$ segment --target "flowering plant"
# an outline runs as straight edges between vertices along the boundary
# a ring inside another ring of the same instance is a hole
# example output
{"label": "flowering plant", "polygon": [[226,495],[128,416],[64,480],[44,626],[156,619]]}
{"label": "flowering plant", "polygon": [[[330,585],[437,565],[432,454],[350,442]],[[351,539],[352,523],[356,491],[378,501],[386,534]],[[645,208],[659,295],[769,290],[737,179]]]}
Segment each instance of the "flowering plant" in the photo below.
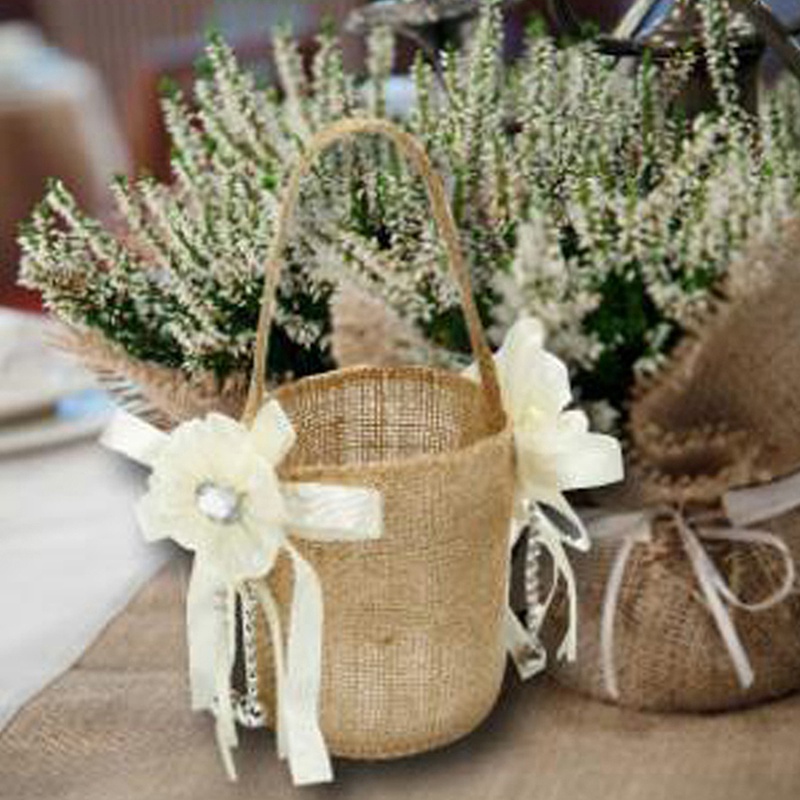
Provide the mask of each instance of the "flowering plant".
{"label": "flowering plant", "polygon": [[[447,181],[481,310],[496,343],[521,312],[542,319],[550,346],[570,367],[579,398],[607,428],[613,424],[637,375],[657,370],[672,348],[719,294],[728,266],[746,244],[795,211],[800,187],[800,93],[791,85],[770,94],[758,120],[738,109],[734,56],[725,30],[730,14],[726,0],[701,0],[706,56],[719,99],[719,110],[691,122],[682,117],[675,98],[692,73],[694,55],[682,52],[659,66],[646,59],[632,76],[588,42],[562,47],[531,26],[523,58],[504,65],[500,3],[486,2],[475,36],[462,52],[442,52],[433,66],[418,57],[413,69],[414,101],[404,124],[423,142]],[[243,371],[251,359],[264,261],[275,221],[278,193],[287,169],[315,130],[338,117],[391,114],[386,89],[394,58],[392,34],[380,30],[370,37],[365,79],[347,73],[333,35],[322,33],[309,77],[303,70],[297,46],[285,32],[276,35],[273,48],[281,93],[260,87],[221,40],[212,38],[195,90],[194,106],[176,91],[164,98],[165,118],[174,143],[172,183],[119,180],[114,189],[123,233],[110,233],[80,212],[65,188],[56,183],[22,233],[24,283],[40,289],[52,309],[77,328],[97,330],[132,356],[192,373],[211,372],[221,378]],[[354,281],[380,297],[455,362],[467,346],[422,189],[387,146],[368,140],[329,153],[304,191],[303,210],[280,291],[272,374],[316,372],[330,363],[330,298],[337,285]]]}

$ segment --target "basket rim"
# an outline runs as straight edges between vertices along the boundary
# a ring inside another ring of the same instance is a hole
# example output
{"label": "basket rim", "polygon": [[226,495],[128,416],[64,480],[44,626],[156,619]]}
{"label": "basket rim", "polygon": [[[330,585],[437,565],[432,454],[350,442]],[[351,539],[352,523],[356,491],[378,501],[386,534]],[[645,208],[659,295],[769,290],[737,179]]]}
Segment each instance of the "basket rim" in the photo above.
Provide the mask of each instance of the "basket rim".
{"label": "basket rim", "polygon": [[[384,472],[388,469],[405,470],[436,466],[447,462],[456,456],[475,456],[499,439],[512,436],[512,426],[510,418],[503,413],[503,426],[480,437],[468,444],[441,452],[422,453],[400,458],[344,464],[324,463],[301,465],[285,469],[285,476],[291,480],[320,482],[319,473],[324,470],[331,479],[362,477],[366,474]],[[375,366],[371,365],[358,365],[341,368],[301,378],[275,388],[271,393],[272,397],[280,402],[285,396],[314,384],[323,385],[332,381],[358,377],[376,378],[429,376],[440,382],[447,383],[474,391],[477,405],[484,400],[481,384],[461,374],[438,368],[422,365]]]}

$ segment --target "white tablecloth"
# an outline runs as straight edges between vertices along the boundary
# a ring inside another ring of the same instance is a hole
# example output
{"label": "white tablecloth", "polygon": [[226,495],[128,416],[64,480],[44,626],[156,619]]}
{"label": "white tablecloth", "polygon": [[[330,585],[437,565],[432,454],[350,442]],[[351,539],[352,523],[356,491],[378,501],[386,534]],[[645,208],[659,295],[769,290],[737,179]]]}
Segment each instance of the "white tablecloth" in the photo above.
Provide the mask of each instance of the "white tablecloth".
{"label": "white tablecloth", "polygon": [[173,551],[166,545],[154,546],[143,543],[134,519],[134,501],[142,492],[143,473],[90,441],[23,456],[0,459],[0,730],[26,701],[73,664],[113,616],[123,609],[135,592],[152,576]]}

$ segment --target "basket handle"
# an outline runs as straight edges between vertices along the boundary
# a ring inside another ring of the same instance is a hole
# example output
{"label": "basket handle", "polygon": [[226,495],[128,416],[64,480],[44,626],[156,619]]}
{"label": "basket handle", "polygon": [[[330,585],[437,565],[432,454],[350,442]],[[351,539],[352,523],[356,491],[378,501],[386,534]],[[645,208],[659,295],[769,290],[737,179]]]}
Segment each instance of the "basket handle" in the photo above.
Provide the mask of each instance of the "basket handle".
{"label": "basket handle", "polygon": [[472,350],[478,362],[487,408],[493,420],[501,425],[504,415],[496,369],[475,302],[470,278],[459,242],[459,236],[441,177],[435,170],[422,145],[412,136],[390,122],[380,119],[361,118],[344,120],[328,126],[311,138],[299,162],[292,172],[285,190],[266,264],[264,289],[257,329],[253,368],[243,421],[251,425],[264,401],[266,390],[266,368],[269,344],[269,333],[274,315],[283,255],[290,230],[290,222],[299,200],[301,181],[310,171],[316,158],[328,147],[355,134],[378,134],[391,140],[424,180],[434,219],[444,243],[451,271],[458,285]]}

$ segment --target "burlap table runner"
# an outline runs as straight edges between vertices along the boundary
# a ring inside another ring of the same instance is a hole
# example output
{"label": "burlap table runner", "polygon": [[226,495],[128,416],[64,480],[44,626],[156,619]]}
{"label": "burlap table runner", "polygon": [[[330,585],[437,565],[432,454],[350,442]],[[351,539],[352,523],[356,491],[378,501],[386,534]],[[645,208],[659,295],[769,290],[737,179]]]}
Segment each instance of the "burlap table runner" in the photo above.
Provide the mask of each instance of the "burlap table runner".
{"label": "burlap table runner", "polygon": [[0,799],[13,800],[224,800],[228,798],[309,798],[333,795],[350,800],[596,800],[750,800],[757,797],[794,800],[800,795],[800,767],[796,739],[800,724],[800,697],[742,712],[717,716],[645,715],[590,701],[546,682],[521,687],[513,680],[496,712],[476,735],[437,753],[387,764],[337,763],[338,784],[320,789],[293,789],[274,753],[271,733],[244,737],[239,756],[241,783],[229,784],[219,763],[209,717],[190,713],[185,658],[184,592],[187,570],[178,562],[166,568],[115,621],[76,667],[27,706],[0,736]]}

